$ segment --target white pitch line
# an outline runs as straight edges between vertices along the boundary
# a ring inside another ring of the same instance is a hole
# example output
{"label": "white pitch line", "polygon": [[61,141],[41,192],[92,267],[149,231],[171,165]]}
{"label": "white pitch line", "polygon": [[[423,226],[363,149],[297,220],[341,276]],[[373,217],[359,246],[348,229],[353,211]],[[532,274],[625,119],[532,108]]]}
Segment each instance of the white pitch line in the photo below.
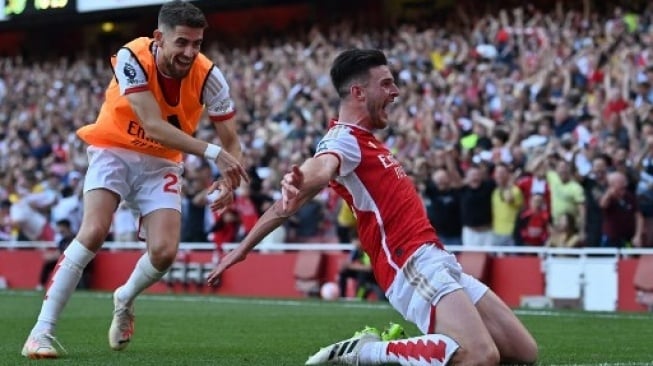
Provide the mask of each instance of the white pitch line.
{"label": "white pitch line", "polygon": [[581,318],[594,318],[617,319],[653,320],[653,315],[649,313],[628,313],[606,312],[588,312],[590,311],[582,312],[560,312],[548,310],[517,309],[516,309],[514,312],[518,315],[535,316],[558,317]]}
{"label": "white pitch line", "polygon": [[[353,308],[359,308],[379,310],[386,310],[390,309],[389,304],[384,302],[330,301],[313,301],[272,299],[250,298],[244,298],[222,297],[218,295],[213,296],[191,295],[167,295],[145,294],[138,297],[141,299],[151,301],[162,301],[201,302],[235,304],[249,304],[269,306],[335,306]],[[42,292],[6,290],[8,291],[0,291],[0,296],[3,294],[15,296],[17,295],[27,297],[43,296]],[[112,294],[107,292],[77,292],[72,295],[78,297],[99,298],[111,298]]]}
{"label": "white pitch line", "polygon": [[[145,294],[138,297],[141,299],[155,301],[209,302],[214,303],[237,304],[250,304],[268,306],[335,306],[353,308],[358,308],[380,310],[386,310],[391,308],[389,304],[385,302],[329,301],[316,301],[251,298],[222,297],[218,294],[214,295],[173,295]],[[594,312],[560,312],[548,310],[520,309],[513,310],[517,315],[551,317],[586,318],[653,320],[653,315],[648,313],[626,313]],[[4,294],[14,296],[18,295],[28,297],[42,296],[44,293],[37,291],[22,291],[6,290],[0,292],[0,297]],[[80,296],[96,298],[111,298],[112,294],[108,292],[93,292],[77,292],[72,296]],[[576,365],[579,366],[590,366],[588,365]],[[613,365],[611,364],[601,364],[604,365]],[[649,365],[653,365],[652,361]],[[620,364],[613,364],[616,366]]]}

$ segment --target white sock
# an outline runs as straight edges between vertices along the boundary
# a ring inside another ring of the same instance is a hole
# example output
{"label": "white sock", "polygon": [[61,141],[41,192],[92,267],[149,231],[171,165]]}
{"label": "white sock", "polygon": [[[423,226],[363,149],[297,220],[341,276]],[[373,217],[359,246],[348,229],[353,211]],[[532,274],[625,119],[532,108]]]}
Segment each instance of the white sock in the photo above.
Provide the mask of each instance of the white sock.
{"label": "white sock", "polygon": [[40,313],[37,319],[37,323],[32,330],[31,334],[46,333],[54,333],[56,323],[63,309],[79,283],[83,270],[94,257],[95,253],[89,250],[76,239],[74,239],[64,252],[55,267],[53,275],[47,287],[45,296]]}
{"label": "white sock", "polygon": [[408,366],[445,366],[459,346],[454,340],[447,336],[442,334],[429,334],[422,336],[399,340],[380,342],[374,342],[363,345],[359,354],[359,362],[364,365],[380,365],[388,363],[397,363]]}
{"label": "white sock", "polygon": [[138,261],[132,273],[126,283],[118,290],[117,297],[120,302],[127,304],[131,304],[136,297],[143,291],[161,279],[167,271],[158,271],[152,264],[148,252],[145,252]]}

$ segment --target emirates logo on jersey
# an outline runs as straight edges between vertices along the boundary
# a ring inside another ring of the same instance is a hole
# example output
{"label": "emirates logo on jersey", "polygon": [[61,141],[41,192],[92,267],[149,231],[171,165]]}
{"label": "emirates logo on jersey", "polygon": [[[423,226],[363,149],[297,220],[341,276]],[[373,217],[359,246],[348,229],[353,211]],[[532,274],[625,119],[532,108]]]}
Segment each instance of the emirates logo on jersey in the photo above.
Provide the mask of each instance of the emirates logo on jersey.
{"label": "emirates logo on jersey", "polygon": [[395,157],[390,154],[386,155],[378,155],[378,157],[380,161],[384,168],[389,168],[395,166],[400,166],[399,162]]}
{"label": "emirates logo on jersey", "polygon": [[379,154],[377,157],[385,169],[393,169],[396,173],[398,180],[407,176],[407,175],[399,162],[395,157],[390,154],[385,155]]}

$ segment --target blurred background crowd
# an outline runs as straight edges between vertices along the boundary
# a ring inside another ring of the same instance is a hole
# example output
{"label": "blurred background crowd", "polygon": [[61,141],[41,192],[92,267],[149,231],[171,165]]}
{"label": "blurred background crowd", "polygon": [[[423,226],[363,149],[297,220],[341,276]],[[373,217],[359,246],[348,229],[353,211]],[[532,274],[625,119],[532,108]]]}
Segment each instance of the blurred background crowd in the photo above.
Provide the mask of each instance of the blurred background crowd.
{"label": "blurred background crowd", "polygon": [[[253,179],[251,184],[238,188],[233,206],[219,216],[206,207],[206,188],[219,174],[215,167],[192,155],[185,159],[183,242],[237,242],[280,193],[279,180],[290,165],[311,156],[337,110],[337,97],[329,81],[329,66],[336,52],[350,47],[379,48],[386,52],[402,94],[390,112],[391,127],[378,134],[401,162],[424,199],[425,208],[445,245],[606,246],[610,247],[653,246],[653,4],[631,7],[618,5],[594,10],[586,0],[569,9],[565,1],[543,9],[526,5],[480,13],[452,7],[441,22],[430,19],[400,20],[374,27],[354,16],[324,25],[295,27],[280,34],[257,38],[240,45],[209,37],[202,50],[224,73],[235,101],[245,163]],[[112,73],[107,55],[82,50],[65,56],[29,57],[17,53],[0,59],[0,240],[55,240],[57,222],[67,218],[75,231],[82,215],[81,192],[87,161],[85,149],[74,130],[94,121]],[[331,191],[326,191],[291,218],[289,225],[272,234],[268,242],[351,242],[353,217]],[[119,207],[109,241],[136,241],[138,217],[127,207]],[[210,122],[205,118],[197,136],[218,142]]]}

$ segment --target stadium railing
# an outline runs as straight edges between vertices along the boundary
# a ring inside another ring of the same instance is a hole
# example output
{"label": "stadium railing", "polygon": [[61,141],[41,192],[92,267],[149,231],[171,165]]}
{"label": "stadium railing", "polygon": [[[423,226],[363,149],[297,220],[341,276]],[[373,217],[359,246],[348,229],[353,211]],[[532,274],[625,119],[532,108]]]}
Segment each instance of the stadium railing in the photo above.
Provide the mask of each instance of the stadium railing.
{"label": "stadium railing", "polygon": [[[450,252],[456,253],[463,252],[479,252],[500,255],[529,254],[541,256],[573,256],[577,257],[600,256],[628,257],[632,256],[653,254],[653,248],[606,248],[594,247],[572,248],[539,247],[519,246],[492,246],[488,247],[458,246],[449,245],[445,248]],[[255,247],[254,251],[300,251],[304,250],[331,251],[348,251],[354,248],[351,244],[327,243],[267,243],[263,246]],[[0,249],[41,249],[56,248],[55,243],[51,242],[11,241],[0,241]],[[142,249],[146,246],[143,242],[106,242],[103,246],[103,250]],[[193,243],[180,243],[180,250],[205,251],[215,251],[215,244],[208,242],[195,242]],[[224,250],[228,251],[236,247],[239,243],[227,243],[222,246]]]}

